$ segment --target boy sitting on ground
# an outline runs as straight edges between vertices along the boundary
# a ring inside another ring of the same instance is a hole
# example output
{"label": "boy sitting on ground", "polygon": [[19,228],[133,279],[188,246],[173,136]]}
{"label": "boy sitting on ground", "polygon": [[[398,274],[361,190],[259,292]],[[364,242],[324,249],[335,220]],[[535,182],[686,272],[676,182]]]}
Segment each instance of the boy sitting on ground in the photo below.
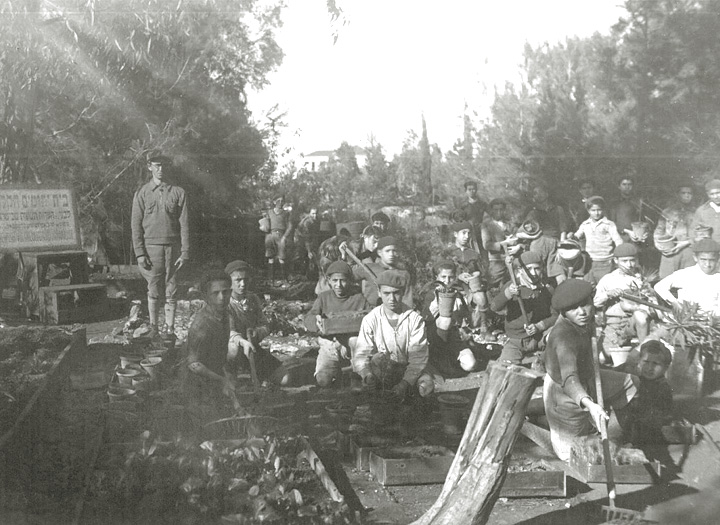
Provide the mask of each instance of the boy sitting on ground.
{"label": "boy sitting on ground", "polygon": [[[461,285],[456,282],[456,269],[454,263],[446,260],[437,264],[434,269],[436,277],[434,285],[425,297],[424,317],[427,330],[431,364],[443,378],[461,377],[477,369],[477,360],[471,348],[472,336],[468,324],[469,313],[467,304],[462,296]],[[446,316],[444,312],[440,312],[436,294],[437,288],[456,292],[452,311],[450,316]]]}
{"label": "boy sitting on ground", "polygon": [[508,339],[503,348],[500,359],[515,364],[528,364],[540,350],[540,342],[545,332],[554,325],[559,314],[551,308],[552,291],[542,275],[542,258],[538,253],[531,251],[522,253],[514,262],[515,279],[506,283],[501,292],[494,297],[491,306],[492,310],[498,313],[505,311],[505,329]]}
{"label": "boy sitting on ground", "polygon": [[[342,261],[335,261],[327,268],[327,279],[330,289],[318,295],[312,307],[305,317],[305,326],[309,332],[318,332],[322,317],[332,313],[347,312],[360,312],[370,310],[370,306],[361,292],[353,287],[352,270],[348,264]],[[333,386],[339,382],[343,365],[350,365],[354,349],[357,342],[357,333],[349,334],[318,335],[318,342],[320,347],[316,365],[315,378],[319,386],[324,388]]]}
{"label": "boy sitting on ground", "polygon": [[666,372],[672,362],[672,355],[668,348],[659,340],[648,340],[640,346],[640,360],[637,366],[640,382],[638,395],[633,402],[635,414],[631,426],[631,441],[634,445],[653,444],[660,444],[664,442],[662,435],[662,426],[670,423],[672,419],[672,390],[665,376]]}
{"label": "boy sitting on ground", "polygon": [[365,386],[372,389],[381,388],[391,390],[402,400],[413,388],[424,398],[434,391],[434,382],[431,374],[426,370],[429,358],[425,324],[421,316],[401,301],[408,283],[405,273],[397,270],[387,270],[379,275],[376,281],[382,304],[376,307],[363,319],[353,360],[353,368],[361,377]]}
{"label": "boy sitting on ground", "polygon": [[252,272],[251,267],[245,261],[237,260],[228,264],[225,269],[225,273],[230,276],[232,292],[228,305],[229,323],[228,362],[245,370],[251,370],[250,359],[254,360],[258,379],[262,382],[267,381],[286,386],[290,380],[280,362],[268,350],[261,347],[260,343],[269,333],[268,322],[262,310],[262,303],[258,296],[250,291]]}

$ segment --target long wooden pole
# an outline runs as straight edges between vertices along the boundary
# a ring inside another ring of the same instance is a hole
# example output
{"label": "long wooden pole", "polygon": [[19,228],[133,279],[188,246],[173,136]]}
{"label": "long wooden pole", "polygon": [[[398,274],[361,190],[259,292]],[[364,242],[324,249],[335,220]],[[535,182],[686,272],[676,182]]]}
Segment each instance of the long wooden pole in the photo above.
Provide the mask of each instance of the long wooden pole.
{"label": "long wooden pole", "polygon": [[540,374],[522,367],[506,363],[492,362],[488,367],[487,379],[479,390],[461,442],[441,493],[433,505],[414,525],[433,525],[456,524],[482,525],[486,523],[498,497],[506,475],[512,449],[524,421],[527,406]]}

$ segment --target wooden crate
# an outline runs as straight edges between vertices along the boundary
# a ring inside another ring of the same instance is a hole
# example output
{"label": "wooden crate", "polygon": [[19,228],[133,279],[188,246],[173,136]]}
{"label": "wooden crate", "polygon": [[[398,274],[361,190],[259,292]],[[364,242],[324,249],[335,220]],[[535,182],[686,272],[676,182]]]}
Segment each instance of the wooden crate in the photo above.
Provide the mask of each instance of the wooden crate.
{"label": "wooden crate", "polygon": [[368,313],[368,311],[362,311],[360,312],[346,312],[330,313],[321,319],[319,330],[322,335],[353,334],[358,334],[363,319]]}
{"label": "wooden crate", "polygon": [[39,288],[40,317],[43,322],[49,324],[66,324],[100,318],[107,312],[108,304],[106,284],[94,283],[61,286],[48,286]]}
{"label": "wooden crate", "polygon": [[538,470],[536,471],[530,471],[512,472],[508,473],[502,486],[500,496],[510,498],[560,497],[563,498],[567,496],[566,475],[564,471],[546,471]]}
{"label": "wooden crate", "polygon": [[399,447],[376,449],[369,452],[369,465],[370,471],[383,486],[393,485],[410,485],[443,483],[455,457],[455,453],[444,447],[434,446],[408,447]]}
{"label": "wooden crate", "polygon": [[[622,465],[613,465],[613,475],[615,483],[620,484],[655,484],[660,477],[663,466],[656,460],[645,464]],[[578,460],[573,454],[567,467],[572,475],[584,483],[606,483],[607,479],[605,469],[605,465],[589,464],[587,462]]]}

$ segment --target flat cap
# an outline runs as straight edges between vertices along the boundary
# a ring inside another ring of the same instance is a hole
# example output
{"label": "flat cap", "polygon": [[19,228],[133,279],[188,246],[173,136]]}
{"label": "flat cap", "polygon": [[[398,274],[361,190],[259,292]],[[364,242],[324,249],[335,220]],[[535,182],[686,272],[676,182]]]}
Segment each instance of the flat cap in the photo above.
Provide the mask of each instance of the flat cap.
{"label": "flat cap", "polygon": [[471,231],[472,227],[471,222],[467,221],[461,221],[463,222],[459,222],[452,224],[451,229],[455,232],[461,231],[466,229]]}
{"label": "flat cap", "polygon": [[150,163],[156,163],[166,165],[168,165],[172,163],[171,159],[168,156],[160,154],[154,154],[150,156],[149,155],[147,162]]}
{"label": "flat cap", "polygon": [[250,266],[247,262],[240,260],[236,260],[227,264],[224,270],[226,274],[230,275],[234,272],[237,271],[243,272],[250,273],[252,270]]}
{"label": "flat cap", "polygon": [[376,221],[385,222],[383,223],[388,223],[391,221],[389,216],[380,210],[379,212],[374,213],[371,217],[371,221],[375,222]]}
{"label": "flat cap", "polygon": [[562,282],[556,289],[551,301],[552,308],[558,311],[567,310],[587,303],[593,295],[593,287],[589,282],[579,279],[571,278]]}
{"label": "flat cap", "polygon": [[692,247],[694,253],[707,253],[705,252],[715,253],[720,252],[720,243],[708,238],[704,238],[694,243]]}
{"label": "flat cap", "polygon": [[345,275],[352,275],[352,269],[349,264],[343,261],[335,261],[330,264],[326,271],[326,275],[329,276],[333,274],[337,273]]}
{"label": "flat cap", "polygon": [[720,179],[715,179],[708,181],[705,185],[705,190],[708,192],[712,190],[716,190],[720,189]]}
{"label": "flat cap", "polygon": [[638,255],[638,250],[635,244],[630,242],[625,242],[615,247],[613,254],[614,257],[632,257]]}
{"label": "flat cap", "polygon": [[391,236],[387,236],[383,237],[378,240],[378,244],[376,249],[379,250],[384,248],[388,246],[395,246],[397,243],[395,237]]}
{"label": "flat cap", "polygon": [[522,224],[518,229],[517,233],[517,237],[521,239],[529,240],[533,240],[538,238],[542,235],[542,231],[538,222],[534,220],[525,220]]}
{"label": "flat cap", "polygon": [[407,285],[406,273],[396,270],[390,269],[383,272],[377,277],[376,282],[377,286],[387,286],[398,289],[405,289]]}

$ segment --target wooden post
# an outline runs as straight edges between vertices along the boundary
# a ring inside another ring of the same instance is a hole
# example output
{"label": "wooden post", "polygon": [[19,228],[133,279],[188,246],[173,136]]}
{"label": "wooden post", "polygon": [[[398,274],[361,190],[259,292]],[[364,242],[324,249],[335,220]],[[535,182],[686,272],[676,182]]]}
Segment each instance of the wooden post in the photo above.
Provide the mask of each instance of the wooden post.
{"label": "wooden post", "polygon": [[437,525],[450,523],[480,525],[486,523],[504,482],[513,446],[525,419],[525,413],[537,379],[541,376],[535,372],[522,367],[505,363],[493,362],[488,366],[488,377],[479,390],[459,448],[440,495],[433,505],[414,525]]}

